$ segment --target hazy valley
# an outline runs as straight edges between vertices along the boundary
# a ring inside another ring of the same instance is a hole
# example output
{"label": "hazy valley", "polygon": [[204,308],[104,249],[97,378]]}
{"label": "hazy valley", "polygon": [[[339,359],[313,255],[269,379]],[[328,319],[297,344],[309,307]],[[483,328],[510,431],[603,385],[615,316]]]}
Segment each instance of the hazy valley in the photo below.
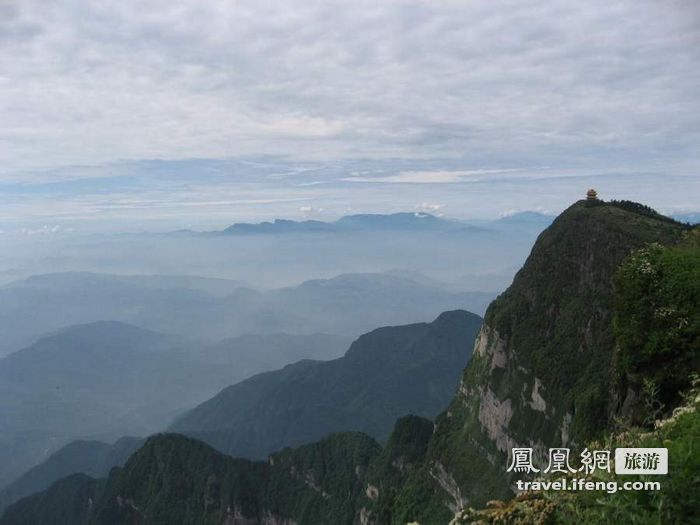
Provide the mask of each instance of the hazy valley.
{"label": "hazy valley", "polygon": [[[182,522],[266,523],[269,519],[305,523],[442,523],[467,516],[465,507],[512,495],[508,477],[500,473],[508,448],[526,437],[540,455],[547,445],[579,446],[609,430],[618,416],[640,425],[639,374],[656,374],[668,407],[680,404],[679,391],[688,388],[698,349],[691,322],[686,353],[665,358],[677,372],[673,376],[648,369],[615,373],[620,333],[619,269],[631,254],[653,242],[681,262],[670,278],[691,279],[698,232],[635,203],[576,203],[543,232],[509,289],[489,304],[496,292],[450,292],[451,286],[413,270],[347,274],[280,289],[256,290],[226,279],[167,276],[124,276],[90,273],[47,274],[4,285],[4,323],[17,340],[38,340],[0,360],[0,377],[4,476],[0,505],[9,506],[2,524],[57,522],[121,523],[151,517]],[[220,236],[344,235],[348,225],[276,222],[260,226],[239,226]],[[436,224],[404,226],[412,233],[460,231],[461,226],[435,219]],[[688,315],[694,296],[668,298]],[[203,490],[207,504],[202,512],[192,506]],[[162,484],[188,486],[178,497]],[[160,434],[143,441],[151,433],[165,431],[188,435]],[[165,487],[151,494],[152,485]]]}

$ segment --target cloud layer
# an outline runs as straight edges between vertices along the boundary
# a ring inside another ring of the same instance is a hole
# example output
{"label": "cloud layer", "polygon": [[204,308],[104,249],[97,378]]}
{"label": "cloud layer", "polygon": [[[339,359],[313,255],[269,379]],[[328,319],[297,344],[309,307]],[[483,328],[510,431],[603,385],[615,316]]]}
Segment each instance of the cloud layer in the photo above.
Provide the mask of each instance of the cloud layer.
{"label": "cloud layer", "polygon": [[[662,185],[665,177],[698,177],[700,139],[700,8],[695,0],[592,0],[588,2],[519,0],[421,1],[416,0],[287,2],[263,0],[45,1],[0,2],[0,220],[82,218],[117,210],[138,220],[171,211],[212,219],[239,205],[288,205],[255,212],[264,216],[321,209],[340,215],[349,208],[392,209],[451,203],[451,209],[495,201],[493,215],[522,197],[492,193],[517,190],[508,180],[544,177],[586,177],[615,172],[614,191],[644,192],[649,181]],[[479,203],[461,200],[444,185],[471,183],[473,189],[486,180],[492,194],[479,194]],[[683,179],[674,179],[660,207],[684,207]],[[558,209],[570,200],[568,186],[545,203],[535,199],[527,205]],[[164,163],[145,159],[195,159]],[[686,186],[695,192],[697,178]]]}
{"label": "cloud layer", "polygon": [[275,2],[266,0],[106,2],[28,0],[2,3],[0,21],[0,157],[4,174],[24,167],[103,163],[119,159],[217,157],[250,154],[282,154],[309,157],[466,156],[481,160],[539,159],[540,165],[568,158],[578,163],[592,155],[670,157],[697,148],[700,77],[700,10],[694,1],[639,0],[575,2],[568,1],[367,1]]}

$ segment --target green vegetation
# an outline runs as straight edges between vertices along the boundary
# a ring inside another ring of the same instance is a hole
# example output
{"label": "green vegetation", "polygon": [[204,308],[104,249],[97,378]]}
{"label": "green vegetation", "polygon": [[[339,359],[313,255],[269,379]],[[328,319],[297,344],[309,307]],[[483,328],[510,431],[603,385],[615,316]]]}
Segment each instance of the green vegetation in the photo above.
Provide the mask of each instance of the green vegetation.
{"label": "green vegetation", "polygon": [[149,523],[220,523],[235,516],[261,522],[266,518],[287,518],[303,524],[352,523],[355,511],[354,498],[359,489],[359,474],[380,450],[379,445],[366,435],[354,434],[330,436],[318,443],[276,454],[268,463],[247,461],[224,456],[203,443],[173,434],[153,437],[128,461],[123,469],[112,471],[90,522],[107,524],[145,520]]}
{"label": "green vegetation", "polygon": [[[589,209],[578,203],[562,214],[540,237],[524,267],[518,274],[512,286],[492,304],[484,321],[516,350],[519,363],[541,381],[553,400],[558,400],[558,413],[577,413],[572,428],[573,439],[581,441],[592,438],[605,429],[608,416],[608,389],[614,338],[610,325],[614,291],[612,281],[618,267],[633,250],[643,248],[648,242],[675,243],[680,237],[684,228],[673,221],[661,221],[644,213],[631,213],[617,205],[603,205]],[[526,427],[524,433],[534,438],[531,427]],[[503,378],[512,388],[512,375]]]}
{"label": "green vegetation", "polygon": [[679,222],[672,218],[662,215],[652,208],[646,205],[631,201],[625,200],[611,200],[605,202],[606,205],[613,206],[636,214],[641,215],[662,221],[679,224]]}
{"label": "green vegetation", "polygon": [[122,466],[132,453],[142,445],[145,440],[141,438],[133,438],[125,437],[111,445],[97,441],[75,441],[60,449],[49,457],[46,461],[32,468],[14,482],[0,491],[0,515],[7,506],[23,497],[45,490],[57,480],[75,473],[82,473],[96,478],[106,476],[113,466]]}
{"label": "green vegetation", "polygon": [[[407,416],[397,421],[387,445],[378,457],[372,462],[366,476],[366,489],[358,504],[372,523],[406,523],[405,503],[400,497],[407,483],[414,483],[423,477],[422,465],[434,427],[433,422],[416,416]],[[414,504],[420,503],[414,499]]]}
{"label": "green vegetation", "polygon": [[[269,462],[278,470],[289,472],[297,479],[301,480],[315,491],[314,500],[319,492],[327,501],[332,501],[332,505],[328,512],[323,515],[322,523],[343,522],[352,523],[355,513],[357,496],[363,489],[365,474],[372,461],[378,457],[382,450],[379,444],[367,435],[355,432],[333,434],[316,443],[293,449],[287,449],[271,456]],[[309,522],[314,516],[307,511]],[[286,491],[285,487],[281,485],[279,490]],[[302,519],[301,523],[308,522]]]}
{"label": "green vegetation", "polygon": [[[700,500],[700,484],[697,479],[700,468],[700,398],[696,389],[693,401],[673,418],[657,428],[655,432],[649,433],[633,430],[614,436],[610,441],[611,448],[622,447],[665,447],[669,449],[669,476],[626,476],[624,481],[661,481],[661,491],[620,491],[602,498],[593,492],[570,494],[560,493],[552,496],[557,506],[558,523],[571,523],[594,524],[604,522],[647,524],[683,524],[698,523],[697,505]],[[604,481],[613,480],[615,474],[596,478]]]}
{"label": "green vegetation", "polygon": [[[487,313],[485,321],[517,354],[517,364],[527,370],[530,382],[533,376],[540,380],[558,424],[546,425],[538,418],[528,418],[519,426],[512,426],[511,431],[522,438],[538,439],[551,443],[555,442],[565,414],[575,414],[571,429],[572,440],[581,442],[594,437],[606,428],[610,411],[608,394],[614,337],[610,329],[613,298],[613,277],[619,266],[633,250],[644,247],[648,242],[675,243],[680,237],[684,227],[671,221],[660,221],[636,209],[633,213],[616,205],[603,204],[589,209],[580,201],[563,213],[539,238],[530,256],[511,287],[492,304]],[[502,393],[514,393],[529,379],[509,369],[502,377],[494,377],[487,381]]]}
{"label": "green vegetation", "polygon": [[107,480],[99,482],[85,476],[79,476],[80,484],[72,477],[59,481],[47,491],[23,500],[9,508],[1,523],[53,523],[42,521],[47,504],[60,507],[60,497],[71,503],[74,518],[59,523],[111,524],[116,523],[195,523],[218,524],[236,517],[256,523],[273,519],[290,519],[303,524],[352,523],[355,511],[355,498],[360,488],[359,474],[380,451],[379,445],[370,438],[360,434],[333,435],[316,444],[279,453],[267,463],[236,459],[222,455],[203,443],[175,434],[163,434],[151,438],[129,460],[123,468],[115,468]]}
{"label": "green vegetation", "polygon": [[[392,487],[400,487],[404,478],[422,459],[432,431],[432,422],[411,415],[399,420],[385,449],[369,436],[355,432],[333,434],[316,443],[293,449],[289,448],[272,455],[267,462],[254,462],[225,456],[203,443],[177,434],[163,434],[152,437],[120,468],[114,468],[107,479],[97,480],[84,475],[74,475],[56,482],[46,491],[23,499],[9,507],[0,521],[1,525],[66,524],[156,523],[160,524],[183,523],[219,524],[235,517],[255,523],[290,520],[304,525],[353,524],[360,506],[366,507],[369,515],[385,524],[382,503],[366,496],[368,483],[376,483],[389,497],[382,500],[390,504],[393,499]],[[63,521],[51,521],[53,515],[62,517]]]}
{"label": "green vegetation", "polygon": [[171,426],[170,430],[203,440],[221,451],[234,456],[261,458],[284,447],[313,442],[332,432],[361,431],[383,442],[388,438],[397,419],[408,413],[430,418],[437,416],[451,400],[465,363],[469,360],[482,319],[477,315],[461,310],[441,313],[433,322],[380,328],[359,337],[342,358],[330,361],[302,361],[272,372],[260,374],[225,389],[211,399],[186,413]]}
{"label": "green vegetation", "polygon": [[[453,523],[508,524],[624,523],[643,524],[682,524],[699,522],[696,514],[700,493],[698,474],[700,470],[700,384],[696,378],[699,367],[700,337],[700,229],[680,229],[677,242],[667,246],[653,242],[637,249],[615,270],[611,304],[612,318],[605,337],[613,337],[615,351],[607,354],[604,374],[610,373],[617,389],[627,396],[618,411],[614,411],[600,378],[575,394],[577,413],[595,413],[596,398],[605,402],[601,409],[615,415],[615,425],[609,421],[591,422],[591,418],[583,418],[587,426],[579,429],[578,435],[600,436],[600,440],[586,445],[591,449],[611,449],[628,446],[645,447],[667,447],[670,453],[669,475],[662,477],[646,476],[626,477],[624,481],[645,480],[662,482],[662,491],[621,491],[611,494],[596,492],[563,492],[523,493],[508,501],[491,501],[482,511],[468,508],[460,513]],[[592,481],[621,481],[613,475],[597,472],[589,476]],[[643,208],[615,205],[647,217],[654,215]],[[596,213],[606,208],[601,205],[590,210]],[[660,236],[659,241],[669,242],[668,236]],[[694,382],[689,394],[682,394]]]}
{"label": "green vegetation", "polygon": [[673,247],[665,247],[658,244],[653,244],[634,253],[621,267],[616,276],[616,296],[614,304],[614,331],[618,345],[616,359],[618,371],[634,390],[641,391],[644,380],[653,382],[659,390],[659,402],[671,409],[678,401],[678,392],[688,387],[690,373],[700,366],[700,272],[700,228],[687,233],[683,242]]}
{"label": "green vegetation", "polygon": [[688,229],[672,220],[660,220],[642,207],[597,202],[596,207],[580,201],[561,214],[539,237],[530,255],[509,289],[495,300],[486,313],[482,335],[486,340],[483,352],[474,355],[464,373],[458,394],[446,412],[438,418],[435,432],[418,475],[409,477],[398,496],[395,514],[426,525],[447,523],[451,508],[485,505],[490,499],[507,499],[512,494],[506,473],[508,446],[568,446],[581,449],[590,440],[601,437],[614,426],[617,404],[610,394],[615,378],[613,360],[616,343],[612,328],[613,306],[615,298],[614,278],[619,267],[631,253],[655,242],[664,245],[675,245]]}
{"label": "green vegetation", "polygon": [[25,525],[29,524],[46,525],[60,525],[86,523],[92,507],[92,503],[100,493],[102,482],[82,474],[73,474],[52,485],[49,489],[23,499],[18,503],[9,507],[3,515],[0,521],[3,525]]}
{"label": "green vegetation", "polygon": [[653,433],[633,427],[611,435],[602,442],[589,443],[589,449],[611,449],[619,447],[666,447],[669,451],[669,474],[665,476],[627,476],[621,477],[602,471],[596,471],[588,475],[588,480],[596,482],[649,481],[660,482],[662,490],[618,491],[612,494],[593,491],[560,492],[556,491],[522,493],[510,501],[491,501],[485,510],[466,509],[455,518],[451,525],[474,524],[487,525],[491,524],[550,525],[575,523],[585,525],[596,525],[602,523],[626,523],[638,525],[676,524],[681,525],[700,523],[700,517],[697,513],[697,505],[700,500],[700,481],[697,476],[700,471],[700,382],[696,377],[690,392],[685,395],[685,400],[672,417],[658,423]]}

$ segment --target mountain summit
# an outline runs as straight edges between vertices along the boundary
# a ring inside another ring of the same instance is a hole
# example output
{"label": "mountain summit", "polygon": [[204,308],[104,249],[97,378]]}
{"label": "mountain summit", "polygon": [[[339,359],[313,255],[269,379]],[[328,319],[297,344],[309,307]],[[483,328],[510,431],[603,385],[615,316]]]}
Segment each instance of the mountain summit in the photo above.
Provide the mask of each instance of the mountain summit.
{"label": "mountain summit", "polygon": [[412,518],[422,523],[446,523],[457,510],[511,494],[506,470],[509,451],[514,447],[532,447],[537,461],[545,460],[548,447],[575,446],[600,435],[607,429],[618,407],[612,386],[615,339],[612,327],[614,277],[622,262],[634,251],[650,243],[673,244],[680,240],[687,227],[634,203],[612,203],[579,201],[563,212],[538,238],[529,256],[510,287],[490,305],[475,345],[474,355],[464,372],[457,394],[447,410],[438,419],[425,462],[424,484],[406,487],[402,499],[421,502]]}

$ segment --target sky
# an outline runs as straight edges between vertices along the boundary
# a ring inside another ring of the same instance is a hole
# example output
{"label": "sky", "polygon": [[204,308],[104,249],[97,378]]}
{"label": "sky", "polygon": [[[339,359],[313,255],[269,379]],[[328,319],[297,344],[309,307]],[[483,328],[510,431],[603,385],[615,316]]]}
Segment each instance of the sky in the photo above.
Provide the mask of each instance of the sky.
{"label": "sky", "polygon": [[695,0],[564,0],[364,1],[100,1],[0,0],[0,232],[116,231],[218,228],[236,220],[260,220],[278,217],[331,219],[352,212],[430,211],[455,217],[491,217],[526,209],[557,213],[595,184],[602,197],[639,199],[665,212],[698,211],[700,199],[700,6]]}

